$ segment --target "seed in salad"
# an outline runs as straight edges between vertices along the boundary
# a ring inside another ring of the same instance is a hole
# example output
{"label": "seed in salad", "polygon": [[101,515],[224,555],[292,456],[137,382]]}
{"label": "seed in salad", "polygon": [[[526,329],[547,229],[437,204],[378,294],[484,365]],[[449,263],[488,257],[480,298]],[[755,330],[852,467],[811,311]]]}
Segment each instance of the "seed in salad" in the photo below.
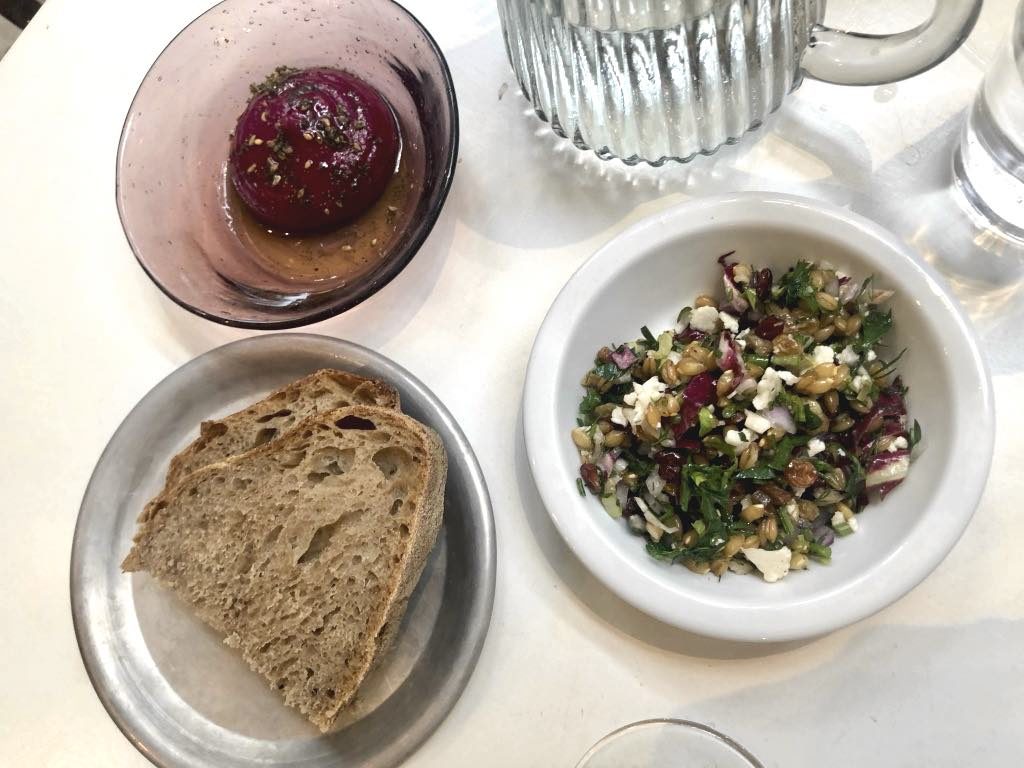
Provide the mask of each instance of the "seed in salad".
{"label": "seed in salad", "polygon": [[708,295],[700,295],[695,299],[694,304],[695,309],[703,307],[711,307],[717,309],[718,307],[718,303],[716,299]]}
{"label": "seed in salad", "polygon": [[740,517],[746,522],[754,522],[764,517],[766,511],[764,506],[760,504],[751,504],[741,510]]}
{"label": "seed in salad", "polygon": [[869,279],[862,282],[825,263],[799,262],[777,276],[728,254],[722,257],[724,294],[700,296],[679,315],[679,325],[657,335],[644,326],[637,340],[600,347],[581,384],[585,389],[572,439],[580,455],[579,486],[599,497],[611,516],[623,519],[628,531],[644,539],[649,556],[705,574],[761,572],[767,581],[777,579],[781,558],[792,572],[831,562],[836,538],[854,534],[865,505],[890,493],[906,476],[921,429],[907,417],[905,387],[896,372],[899,356],[879,354],[893,325],[892,311],[881,305],[893,295]]}
{"label": "seed in salad", "polygon": [[580,427],[572,429],[572,439],[577,448],[582,450],[589,451],[593,449],[593,441],[587,429]]}

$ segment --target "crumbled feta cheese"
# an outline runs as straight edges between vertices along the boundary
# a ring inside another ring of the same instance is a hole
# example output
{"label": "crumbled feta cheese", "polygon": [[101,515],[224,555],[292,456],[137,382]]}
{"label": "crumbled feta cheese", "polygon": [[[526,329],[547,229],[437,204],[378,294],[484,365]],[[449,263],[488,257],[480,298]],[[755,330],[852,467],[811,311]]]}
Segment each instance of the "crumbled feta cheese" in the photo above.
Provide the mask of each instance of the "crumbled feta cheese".
{"label": "crumbled feta cheese", "polygon": [[833,527],[841,525],[846,522],[846,518],[844,516],[841,512],[837,510],[833,515],[831,519],[831,524]]}
{"label": "crumbled feta cheese", "polygon": [[856,532],[859,528],[859,523],[856,517],[852,515],[847,521],[847,523],[850,527],[852,531]]}
{"label": "crumbled feta cheese", "polygon": [[908,442],[905,437],[900,436],[891,442],[887,449],[888,452],[895,452],[900,450],[904,450],[908,448]]}
{"label": "crumbled feta cheese", "polygon": [[736,335],[736,340],[744,339],[747,337],[751,330],[749,327],[744,329]]}
{"label": "crumbled feta cheese", "polygon": [[773,583],[781,579],[789,572],[792,552],[788,547],[784,546],[777,550],[770,551],[759,548],[745,548],[741,550],[746,558],[762,573],[763,578],[766,582]]}
{"label": "crumbled feta cheese", "polygon": [[810,355],[813,365],[817,365],[821,364],[834,362],[835,358],[835,354],[832,348],[824,345],[818,345],[813,350]]}
{"label": "crumbled feta cheese", "polygon": [[690,316],[690,328],[707,333],[712,333],[718,330],[720,320],[718,310],[710,306],[705,306],[693,310]]}
{"label": "crumbled feta cheese", "polygon": [[666,387],[667,386],[654,375],[642,384],[633,383],[634,392],[626,394],[623,399],[627,405],[634,406],[630,421],[635,425],[641,423],[649,406],[663,397]]}
{"label": "crumbled feta cheese", "polygon": [[738,318],[737,318],[730,314],[725,312],[719,312],[719,318],[724,328],[733,333],[737,333],[739,330]]}
{"label": "crumbled feta cheese", "polygon": [[761,415],[747,410],[744,425],[757,434],[762,434],[771,428],[772,424],[768,419]]}
{"label": "crumbled feta cheese", "polygon": [[851,382],[851,388],[858,393],[870,387],[872,382],[871,377],[862,365],[858,369],[854,377]]}
{"label": "crumbled feta cheese", "polygon": [[877,355],[874,350],[868,350],[865,355],[865,359],[868,363],[877,359]]}
{"label": "crumbled feta cheese", "polygon": [[851,367],[856,366],[859,362],[859,356],[853,348],[848,344],[839,354],[837,357],[838,362]]}
{"label": "crumbled feta cheese", "polygon": [[629,417],[626,412],[627,410],[632,412],[632,409],[623,409],[622,407],[616,406],[611,413],[610,420],[615,424],[622,426],[626,426],[630,421]]}
{"label": "crumbled feta cheese", "polygon": [[737,347],[741,350],[745,350],[747,343],[745,339],[734,338],[735,343]]}
{"label": "crumbled feta cheese", "polygon": [[836,448],[836,453],[840,456],[845,456],[847,455],[844,449],[840,448]]}
{"label": "crumbled feta cheese", "polygon": [[734,429],[731,429],[726,431],[724,439],[727,444],[737,447],[746,446],[747,442],[743,437],[740,432]]}
{"label": "crumbled feta cheese", "polygon": [[794,500],[791,500],[783,506],[783,511],[791,517],[796,522],[800,521],[799,508]]}
{"label": "crumbled feta cheese", "polygon": [[680,362],[682,358],[682,354],[679,352],[674,350],[669,352],[666,359],[672,363],[675,364]]}
{"label": "crumbled feta cheese", "polygon": [[771,367],[767,367],[757,383],[757,393],[753,399],[752,404],[755,409],[761,411],[770,407],[783,387],[784,383],[795,384],[798,378],[787,371],[777,371]]}
{"label": "crumbled feta cheese", "polygon": [[821,439],[814,437],[807,443],[808,455],[811,457],[815,456],[825,450],[825,444]]}
{"label": "crumbled feta cheese", "polygon": [[775,372],[781,380],[787,385],[791,386],[797,383],[800,377],[786,370],[779,370]]}

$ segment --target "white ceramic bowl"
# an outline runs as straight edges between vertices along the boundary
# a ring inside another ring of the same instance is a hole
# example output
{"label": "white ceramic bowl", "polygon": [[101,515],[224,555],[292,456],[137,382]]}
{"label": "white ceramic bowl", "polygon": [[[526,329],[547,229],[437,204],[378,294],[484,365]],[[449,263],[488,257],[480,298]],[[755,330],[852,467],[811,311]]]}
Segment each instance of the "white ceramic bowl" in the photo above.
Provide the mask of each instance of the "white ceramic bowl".
{"label": "white ceramic bowl", "polygon": [[[742,641],[780,641],[821,635],[870,615],[901,597],[927,576],[949,552],[969,522],[984,487],[991,461],[994,417],[990,378],[970,324],[935,272],[881,227],[848,211],[814,201],[776,194],[733,194],[684,204],[638,223],[602,248],[573,275],[553,304],[536,338],[528,369],[524,397],[524,426],[530,466],[549,514],[569,546],[598,579],[626,601],[664,622],[701,634]],[[576,488],[579,459],[570,437],[583,391],[579,383],[600,346],[637,338],[642,324],[656,332],[672,326],[679,310],[701,293],[720,294],[721,272],[716,257],[734,249],[739,259],[782,272],[800,258],[828,261],[857,278],[875,274],[881,286],[896,289],[891,349],[908,348],[899,368],[909,388],[910,418],[920,420],[924,436],[905,482],[883,502],[869,505],[861,514],[859,533],[836,541],[831,565],[814,565],[771,585],[754,576],[697,576],[680,565],[663,564],[646,555],[642,538],[630,534],[621,520],[612,520],[593,496],[581,497]]]}

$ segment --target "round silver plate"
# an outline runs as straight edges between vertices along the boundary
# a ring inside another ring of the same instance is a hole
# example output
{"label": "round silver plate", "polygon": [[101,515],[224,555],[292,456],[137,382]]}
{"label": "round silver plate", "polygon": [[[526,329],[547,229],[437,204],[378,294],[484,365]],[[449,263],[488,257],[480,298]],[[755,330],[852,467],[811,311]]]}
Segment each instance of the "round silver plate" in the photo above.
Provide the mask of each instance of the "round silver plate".
{"label": "round silver plate", "polygon": [[[95,468],[82,503],[73,542],[70,585],[74,625],[85,666],[102,703],[129,740],[155,765],[221,768],[282,766],[387,768],[398,764],[432,733],[453,706],[471,674],[488,629],[495,587],[495,531],[486,485],[470,444],[446,408],[422,383],[396,364],[358,345],[320,336],[300,334],[275,334],[246,339],[210,351],[173,372],[142,399],[114,434]],[[195,437],[200,421],[231,413],[291,381],[328,366],[387,381],[400,390],[403,411],[437,430],[447,448],[449,464],[443,529],[405,616],[395,647],[360,690],[359,701],[337,732],[324,736],[280,699],[214,632],[192,616],[187,606],[144,574],[125,575],[119,571],[144,503],[161,489],[169,459]]]}

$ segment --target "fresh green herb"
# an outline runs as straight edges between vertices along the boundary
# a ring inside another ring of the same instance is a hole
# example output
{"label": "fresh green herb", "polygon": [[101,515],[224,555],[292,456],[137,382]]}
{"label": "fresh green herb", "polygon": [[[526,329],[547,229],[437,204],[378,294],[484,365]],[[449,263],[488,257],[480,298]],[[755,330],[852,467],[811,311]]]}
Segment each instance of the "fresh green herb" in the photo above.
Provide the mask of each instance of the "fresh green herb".
{"label": "fresh green herb", "polygon": [[908,449],[912,450],[916,445],[920,443],[922,436],[921,428],[919,422],[915,420],[909,436],[908,445]]}
{"label": "fresh green herb", "polygon": [[771,359],[767,356],[760,356],[753,353],[744,353],[744,363],[757,365],[762,368],[768,368],[771,364]]}
{"label": "fresh green herb", "polygon": [[789,513],[784,510],[780,510],[778,516],[778,521],[782,528],[784,537],[788,538],[794,535],[795,531],[795,527],[793,519]]}
{"label": "fresh green herb", "polygon": [[700,409],[698,413],[699,435],[702,438],[718,426],[718,422],[709,408],[706,406]]}
{"label": "fresh green herb", "polygon": [[899,354],[887,362],[883,362],[883,367],[875,374],[873,378],[879,378],[886,377],[895,372],[896,365],[906,352],[905,347]]}
{"label": "fresh green herb", "polygon": [[657,340],[646,325],[641,327],[641,333],[644,339],[649,345],[657,347]]}
{"label": "fresh green herb", "polygon": [[580,496],[584,497],[586,496],[585,487],[582,479],[577,477],[576,482],[577,488]]}
{"label": "fresh green herb", "polygon": [[599,377],[605,381],[615,381],[622,373],[614,362],[606,362],[595,366],[594,373]]}
{"label": "fresh green herb", "polygon": [[742,295],[749,305],[751,309],[756,309],[757,303],[757,297],[755,292],[752,288],[748,287],[742,291]]}
{"label": "fresh green herb", "polygon": [[299,72],[297,68],[280,65],[260,83],[254,83],[250,85],[251,95],[271,94],[275,94],[279,92],[285,81],[293,75]]}
{"label": "fresh green herb", "polygon": [[806,444],[810,440],[810,436],[787,435],[775,446],[773,455],[769,462],[769,466],[776,470],[783,471],[789,462],[793,451],[798,447]]}
{"label": "fresh green herb", "polygon": [[594,411],[597,406],[601,404],[601,397],[597,392],[589,391],[581,401],[579,408],[580,417],[578,420],[581,426],[588,426],[594,423]]}
{"label": "fresh green herb", "polygon": [[864,352],[873,347],[891,330],[893,322],[892,311],[883,312],[876,309],[871,309],[864,316],[856,344],[857,351]]}
{"label": "fresh green herb", "polygon": [[735,447],[729,444],[719,435],[712,435],[704,438],[703,443],[705,447],[713,449],[724,455],[732,458],[735,454]]}
{"label": "fresh green herb", "polygon": [[810,278],[812,266],[809,262],[801,260],[780,279],[777,287],[773,292],[780,303],[790,308],[795,308],[800,305],[802,301],[812,299],[815,293]]}
{"label": "fresh green herb", "polygon": [[847,521],[844,520],[843,522],[835,524],[832,526],[837,535],[842,536],[847,536],[853,534],[854,531]]}
{"label": "fresh green herb", "polygon": [[861,463],[856,456],[849,454],[850,463],[846,471],[847,481],[843,492],[846,498],[851,499],[855,499],[863,492],[865,481],[865,471]]}
{"label": "fresh green herb", "polygon": [[808,549],[807,554],[814,559],[822,563],[829,563],[831,559],[831,548],[820,544],[816,542],[810,542],[808,545]]}
{"label": "fresh green herb", "polygon": [[775,471],[772,467],[765,465],[760,466],[755,466],[736,472],[735,479],[766,481],[775,478]]}
{"label": "fresh green herb", "polygon": [[807,367],[807,361],[804,355],[773,355],[771,359],[771,364],[777,368],[782,368],[798,374]]}

